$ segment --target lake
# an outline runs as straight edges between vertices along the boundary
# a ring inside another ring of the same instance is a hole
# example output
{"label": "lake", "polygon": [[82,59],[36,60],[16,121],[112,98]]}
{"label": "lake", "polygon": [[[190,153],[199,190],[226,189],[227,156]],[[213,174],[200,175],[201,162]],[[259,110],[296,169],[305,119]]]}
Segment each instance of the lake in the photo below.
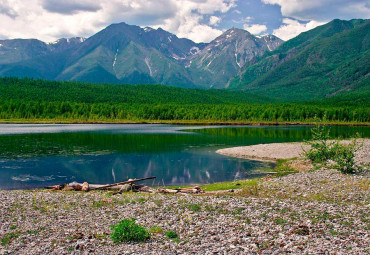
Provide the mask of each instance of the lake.
{"label": "lake", "polygon": [[[154,186],[214,183],[212,182],[229,181],[257,177],[259,169],[273,167],[273,163],[255,161],[232,158],[216,154],[216,150],[221,148],[264,143],[302,141],[311,137],[310,126],[224,126],[220,127],[165,125],[117,124],[62,125],[56,124],[47,125],[35,124],[0,124],[0,189],[23,189],[44,187],[49,185],[60,184],[74,181],[101,184],[112,183],[126,180],[130,178],[141,178],[151,176],[157,176],[156,181],[147,181],[146,184]],[[356,127],[334,126],[331,130],[331,136],[348,138],[358,133],[363,137],[370,137],[370,127]]]}

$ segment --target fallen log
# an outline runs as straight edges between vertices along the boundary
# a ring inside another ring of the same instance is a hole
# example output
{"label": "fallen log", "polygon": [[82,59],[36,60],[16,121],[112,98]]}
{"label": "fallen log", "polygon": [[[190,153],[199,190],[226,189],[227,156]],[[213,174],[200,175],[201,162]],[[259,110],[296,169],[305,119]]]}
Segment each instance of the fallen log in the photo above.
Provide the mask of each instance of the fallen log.
{"label": "fallen log", "polygon": [[[174,194],[178,193],[185,194],[191,194],[204,193],[204,191],[198,186],[186,188],[170,189],[161,188],[155,189],[149,187],[144,185],[131,185],[139,181],[154,179],[157,177],[146,177],[148,178],[135,179],[131,179],[127,181],[112,184],[104,185],[90,184],[86,182],[82,183],[73,182],[68,184],[57,185],[45,187],[47,189],[69,191],[79,191],[100,190],[112,190],[118,193],[129,191],[138,192],[161,193]],[[127,186],[130,185],[131,188],[127,189]]]}
{"label": "fallen log", "polygon": [[104,185],[94,184],[89,184],[86,182],[82,183],[73,182],[68,184],[64,184],[45,187],[45,189],[60,190],[73,191],[71,190],[79,191],[100,190],[119,190],[126,184],[133,184],[140,181],[154,179],[157,177],[146,177],[148,178],[135,179],[122,182],[118,183]]}
{"label": "fallen log", "polygon": [[175,189],[167,189],[159,188],[156,190],[160,193],[178,193],[179,191]]}
{"label": "fallen log", "polygon": [[162,193],[173,193],[171,194],[180,193],[185,193],[194,194],[203,192],[200,187],[196,186],[198,187],[185,188],[173,189],[169,189],[159,188],[158,187],[157,192]]}
{"label": "fallen log", "polygon": [[94,188],[89,189],[91,190],[100,190],[109,188],[120,185],[128,184],[132,184],[136,182],[146,180],[154,179],[157,177],[146,177],[148,178],[135,179],[122,182],[118,183],[111,184],[107,185],[104,185],[100,187]]}

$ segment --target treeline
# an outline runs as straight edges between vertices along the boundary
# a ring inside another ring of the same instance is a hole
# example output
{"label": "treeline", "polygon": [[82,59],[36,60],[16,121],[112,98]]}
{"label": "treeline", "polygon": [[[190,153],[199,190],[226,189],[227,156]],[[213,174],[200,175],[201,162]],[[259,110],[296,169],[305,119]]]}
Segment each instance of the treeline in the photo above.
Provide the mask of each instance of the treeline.
{"label": "treeline", "polygon": [[160,85],[123,85],[95,84],[78,82],[62,81],[54,81],[27,79],[8,78],[0,78],[0,99],[7,100],[12,100],[31,101],[35,100],[46,101],[63,101],[85,103],[134,103],[151,104],[174,103],[178,104],[209,103],[221,104],[224,103],[258,103],[271,102],[272,99],[262,96],[240,91],[213,90],[197,89],[187,89],[176,87]]}
{"label": "treeline", "polygon": [[349,107],[329,107],[308,105],[292,104],[223,104],[219,105],[213,104],[126,104],[92,103],[52,102],[32,101],[6,101],[0,100],[0,119],[40,119],[71,120],[84,122],[95,121],[172,121],[182,121],[233,122],[265,121],[276,122],[308,122],[317,119],[326,120],[332,122],[370,122],[369,108]]}
{"label": "treeline", "polygon": [[310,122],[316,119],[326,120],[332,122],[354,122],[359,123],[370,122],[370,107],[368,101],[361,101],[357,104],[344,104],[341,97],[337,104],[335,99],[328,103],[319,102],[315,103],[289,103],[275,102],[271,99],[243,92],[238,92],[219,90],[187,89],[157,85],[102,85],[74,82],[62,82],[28,79],[6,78],[0,78],[0,120],[4,121],[23,120],[52,120],[70,122],[119,122],[154,121],[172,121],[179,122],[183,121],[204,122]]}

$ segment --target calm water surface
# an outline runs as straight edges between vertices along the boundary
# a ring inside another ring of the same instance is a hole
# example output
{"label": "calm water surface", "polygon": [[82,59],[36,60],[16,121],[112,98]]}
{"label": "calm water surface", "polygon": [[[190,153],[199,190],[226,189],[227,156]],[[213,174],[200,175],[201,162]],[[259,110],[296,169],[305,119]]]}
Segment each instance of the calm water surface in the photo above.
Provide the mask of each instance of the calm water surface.
{"label": "calm water surface", "polygon": [[[301,141],[310,137],[310,127],[304,126],[279,126],[257,127],[246,126],[232,127],[176,126],[166,125],[14,125],[0,125],[0,189],[17,189],[41,187],[75,181],[104,184],[122,181],[128,178],[141,178],[151,176],[157,176],[157,180],[145,183],[149,185],[171,185],[209,183],[255,177],[254,173],[257,169],[274,166],[273,164],[255,161],[231,158],[216,154],[215,151],[220,148],[265,143],[295,141]],[[370,127],[331,127],[331,133],[333,137],[351,137],[357,132],[363,137],[370,137]]]}

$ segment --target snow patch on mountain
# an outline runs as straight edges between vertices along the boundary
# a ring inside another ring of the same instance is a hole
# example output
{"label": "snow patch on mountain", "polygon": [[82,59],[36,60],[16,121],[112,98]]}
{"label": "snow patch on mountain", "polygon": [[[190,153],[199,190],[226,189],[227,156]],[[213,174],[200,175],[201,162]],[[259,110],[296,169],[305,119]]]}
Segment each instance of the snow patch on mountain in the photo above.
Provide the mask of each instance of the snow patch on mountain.
{"label": "snow patch on mountain", "polygon": [[[145,62],[149,70],[151,78],[152,76],[153,78],[153,73],[152,69],[150,65],[150,58],[146,57],[145,60]],[[170,66],[169,67],[170,69]]]}
{"label": "snow patch on mountain", "polygon": [[143,32],[150,32],[154,30],[154,29],[149,27],[145,27],[143,30],[145,31]]}
{"label": "snow patch on mountain", "polygon": [[117,49],[115,55],[113,63],[112,67],[113,65],[113,69],[114,69],[117,61],[117,57],[119,50],[120,49]]}

